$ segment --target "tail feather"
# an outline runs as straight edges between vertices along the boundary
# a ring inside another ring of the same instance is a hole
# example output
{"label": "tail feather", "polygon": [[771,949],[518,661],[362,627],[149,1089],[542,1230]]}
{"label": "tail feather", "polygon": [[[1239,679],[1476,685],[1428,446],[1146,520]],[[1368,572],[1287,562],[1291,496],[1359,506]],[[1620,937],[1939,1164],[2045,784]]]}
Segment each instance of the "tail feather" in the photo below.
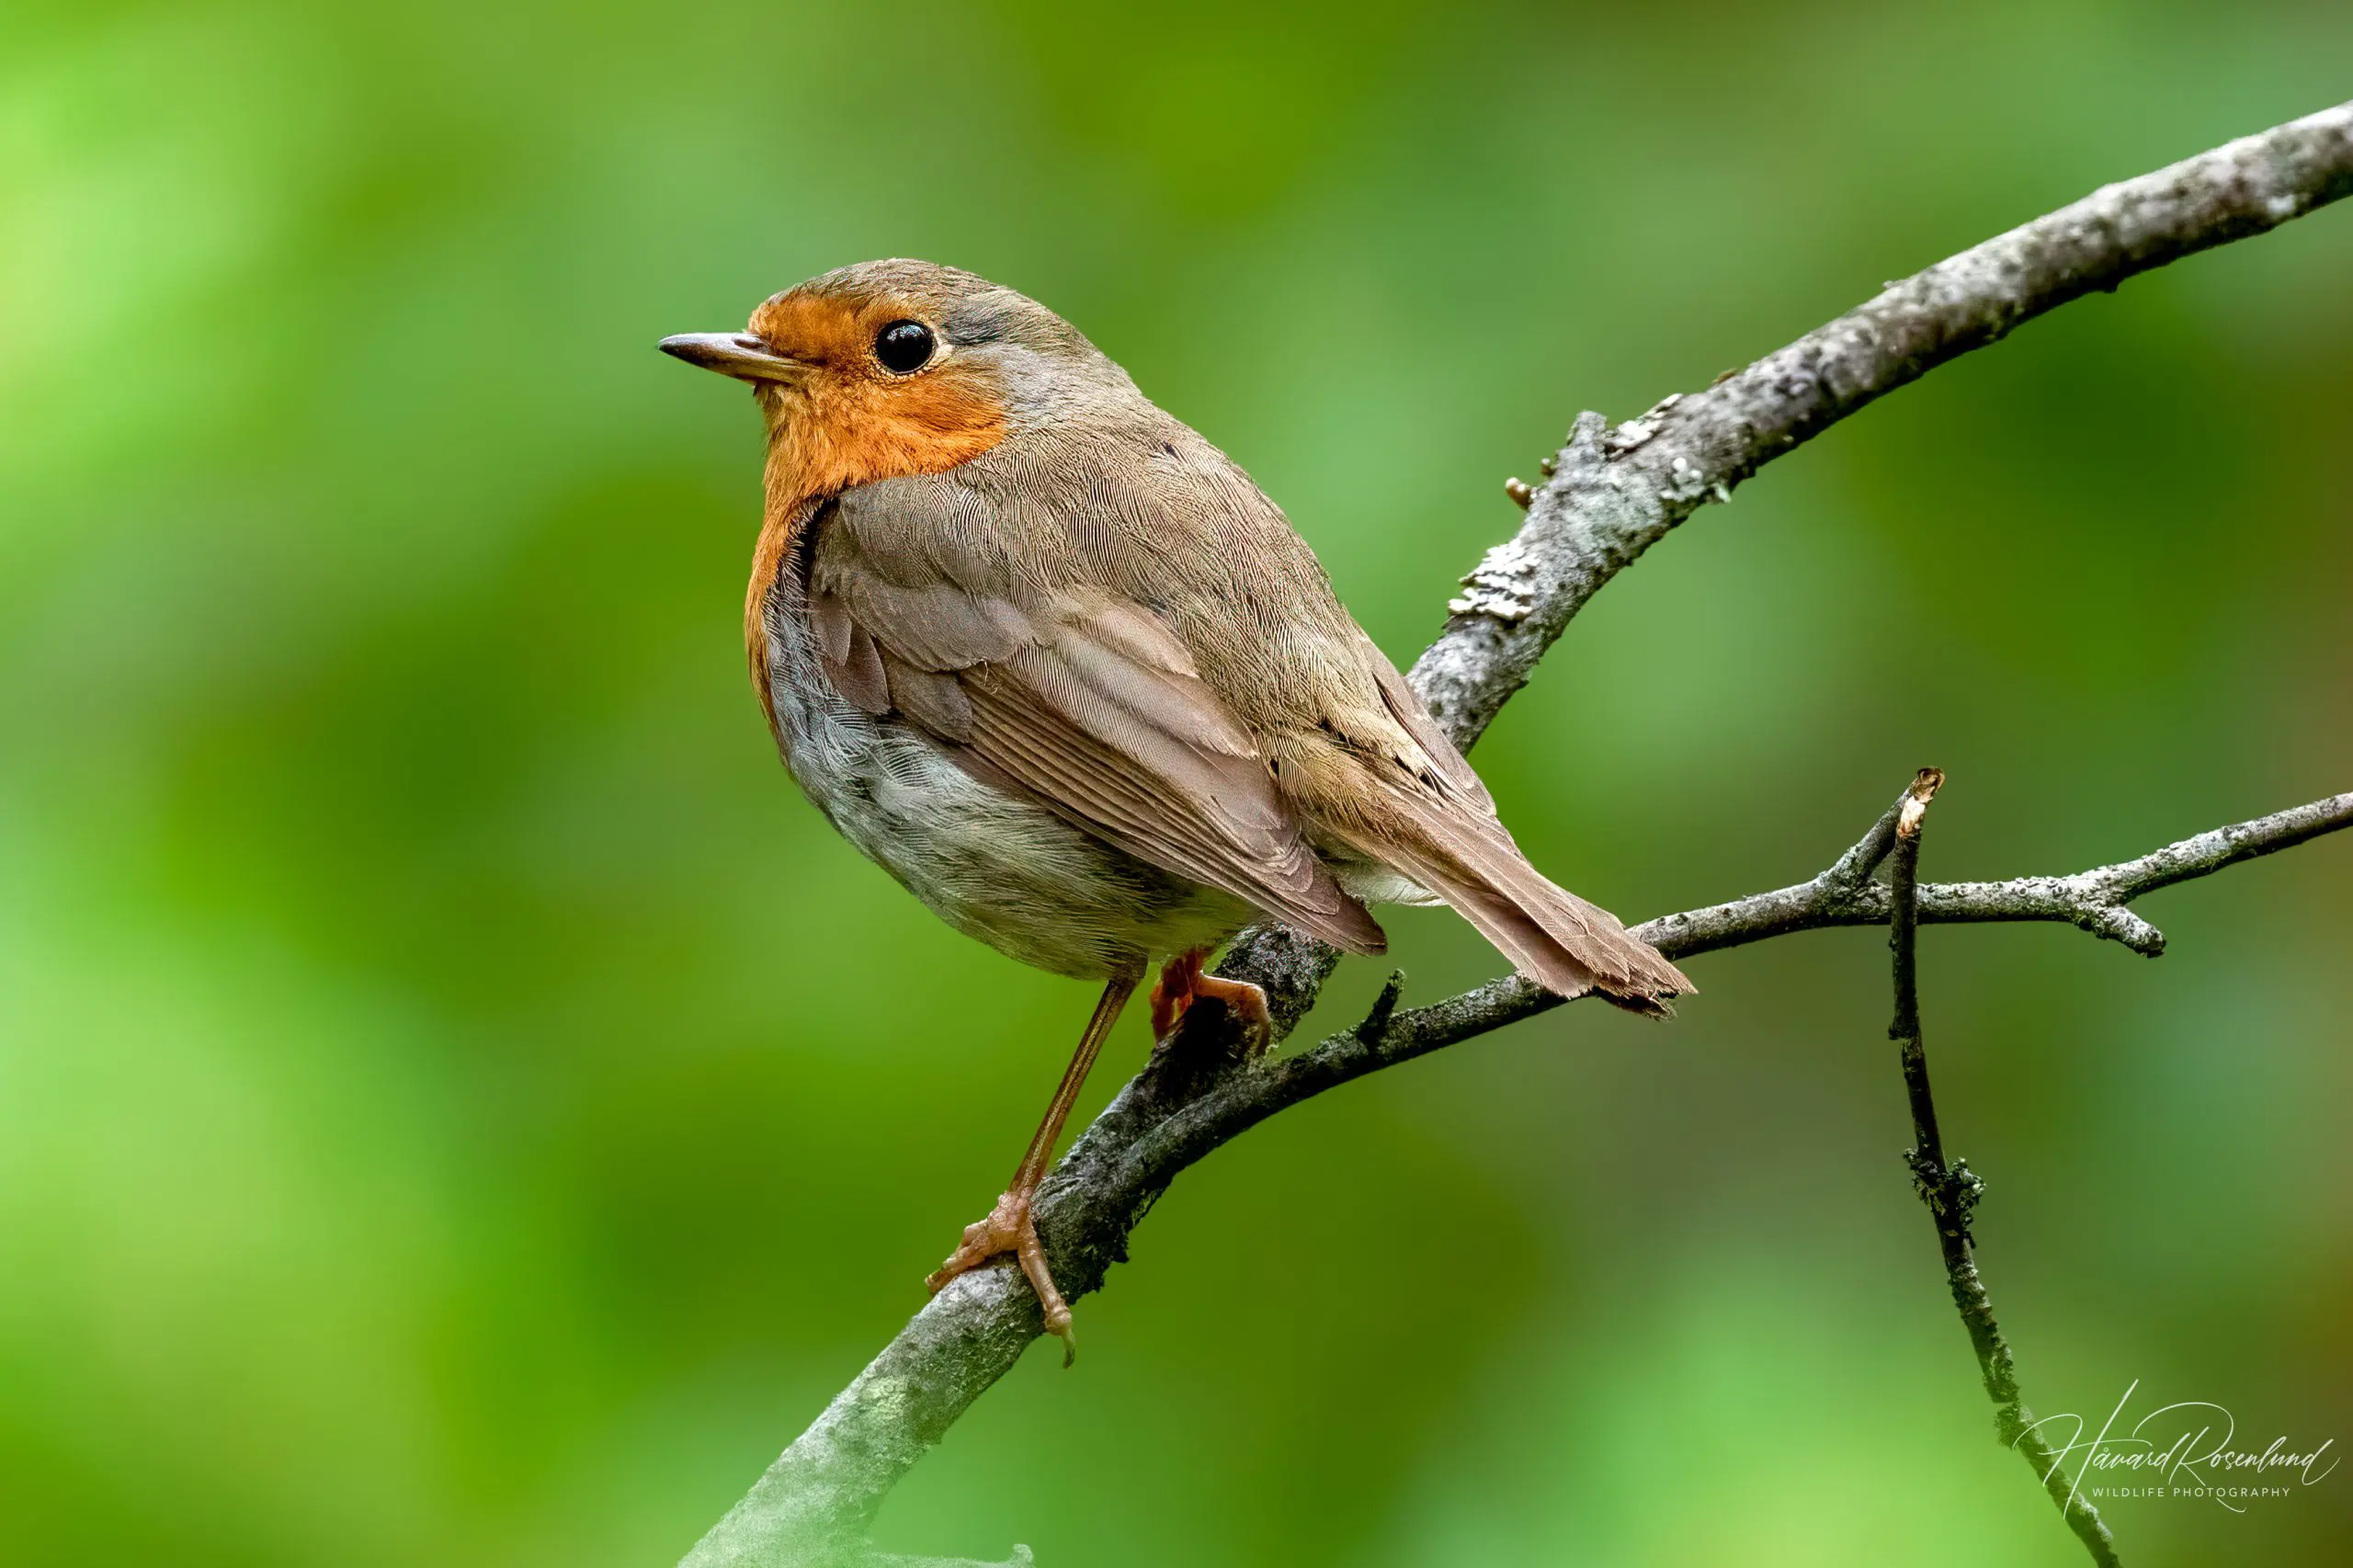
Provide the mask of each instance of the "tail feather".
{"label": "tail feather", "polygon": [[1389,793],[1395,831],[1380,835],[1381,843],[1358,841],[1358,848],[1402,871],[1441,897],[1528,976],[1563,997],[1599,991],[1611,1001],[1639,1011],[1664,1014],[1666,998],[1697,991],[1687,976],[1648,944],[1630,934],[1614,915],[1551,882],[1533,868],[1496,818],[1461,804],[1398,791]]}

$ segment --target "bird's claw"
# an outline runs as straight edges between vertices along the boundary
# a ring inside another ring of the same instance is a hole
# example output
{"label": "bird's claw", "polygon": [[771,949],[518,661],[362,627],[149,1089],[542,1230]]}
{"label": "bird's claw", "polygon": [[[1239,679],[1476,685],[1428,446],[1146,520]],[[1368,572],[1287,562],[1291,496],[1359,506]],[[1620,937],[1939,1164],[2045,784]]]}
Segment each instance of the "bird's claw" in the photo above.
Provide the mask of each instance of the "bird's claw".
{"label": "bird's claw", "polygon": [[1165,966],[1150,997],[1154,1041],[1164,1045],[1172,1040],[1192,1001],[1204,998],[1221,1002],[1235,1022],[1241,1036],[1243,1061],[1254,1061],[1265,1053],[1271,1040],[1271,1019],[1265,992],[1256,984],[1204,972],[1203,952],[1196,951],[1171,959]]}
{"label": "bird's claw", "polygon": [[966,1228],[960,1246],[925,1280],[927,1290],[936,1294],[954,1278],[1008,1253],[1016,1257],[1040,1302],[1045,1330],[1064,1342],[1066,1368],[1075,1360],[1075,1344],[1071,1310],[1051,1278],[1032,1214],[1031,1192],[1017,1189],[1003,1193],[989,1215]]}

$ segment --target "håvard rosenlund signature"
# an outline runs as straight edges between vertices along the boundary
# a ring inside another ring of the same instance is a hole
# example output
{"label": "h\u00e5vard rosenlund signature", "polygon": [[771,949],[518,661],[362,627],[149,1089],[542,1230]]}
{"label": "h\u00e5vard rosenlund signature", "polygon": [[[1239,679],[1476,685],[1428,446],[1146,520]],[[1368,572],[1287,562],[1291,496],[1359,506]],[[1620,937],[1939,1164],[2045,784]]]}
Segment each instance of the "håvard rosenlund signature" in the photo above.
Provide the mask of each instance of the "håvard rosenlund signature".
{"label": "h\u00e5vard rosenlund signature", "polygon": [[2286,1496],[2325,1479],[2337,1466],[2333,1437],[2303,1449],[2292,1449],[2286,1436],[2277,1437],[2259,1450],[2237,1445],[2234,1418],[2224,1406],[2206,1401],[2179,1402],[2153,1410],[2127,1429],[2120,1429],[2140,1380],[2133,1381],[2096,1436],[2086,1438],[2086,1420],[2077,1414],[2052,1415],[2032,1423],[2018,1441],[2035,1437],[2053,1451],[2045,1482],[2075,1460],[2068,1499],[2190,1498],[2211,1500],[2234,1512],[2245,1512],[2252,1501]]}

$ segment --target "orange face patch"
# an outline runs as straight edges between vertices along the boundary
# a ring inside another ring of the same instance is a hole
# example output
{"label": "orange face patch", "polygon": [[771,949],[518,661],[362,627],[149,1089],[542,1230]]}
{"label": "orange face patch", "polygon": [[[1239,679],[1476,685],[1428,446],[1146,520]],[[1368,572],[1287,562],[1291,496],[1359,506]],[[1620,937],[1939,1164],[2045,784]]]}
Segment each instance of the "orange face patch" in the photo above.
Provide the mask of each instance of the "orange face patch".
{"label": "orange face patch", "polygon": [[794,292],[773,298],[752,314],[749,330],[779,352],[810,368],[799,383],[763,383],[760,393],[771,425],[770,483],[803,498],[886,478],[943,472],[992,449],[1005,433],[1005,403],[992,375],[943,345],[929,366],[912,374],[895,375],[884,369],[873,354],[876,335],[893,321],[925,318],[909,301],[886,297],[870,299]]}
{"label": "orange face patch", "polygon": [[794,290],[768,300],[751,315],[749,332],[807,369],[792,382],[763,381],[756,389],[769,426],[763,528],[756,551],[745,608],[745,637],[752,678],[773,728],[761,611],[768,586],[794,541],[794,523],[809,500],[873,481],[944,472],[990,450],[1006,431],[1004,399],[992,373],[977,363],[961,359],[943,342],[928,367],[910,374],[892,374],[874,357],[876,335],[893,322],[915,319],[938,331],[920,308],[903,299]]}

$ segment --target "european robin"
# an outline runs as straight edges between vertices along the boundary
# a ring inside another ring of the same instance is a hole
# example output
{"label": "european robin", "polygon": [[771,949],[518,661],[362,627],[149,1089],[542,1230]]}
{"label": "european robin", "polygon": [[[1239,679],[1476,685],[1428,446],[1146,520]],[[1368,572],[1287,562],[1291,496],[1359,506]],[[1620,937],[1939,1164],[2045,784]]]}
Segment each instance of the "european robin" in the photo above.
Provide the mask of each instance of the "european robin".
{"label": "european robin", "polygon": [[1262,1046],[1268,1020],[1259,988],[1202,973],[1203,956],[1261,913],[1358,955],[1385,947],[1368,903],[1448,903],[1527,975],[1563,997],[1592,992],[1645,1012],[1692,985],[1664,956],[1533,869],[1499,820],[1487,790],[1393,666],[1353,619],[1281,511],[1216,447],[1148,400],[1123,369],[1049,308],[971,273],[904,258],[859,264],[818,277],[761,303],[744,332],[673,335],[664,351],[750,384],[766,424],[765,508],[745,608],[749,673],[787,768],[835,829],[952,926],[1032,966],[1102,983],[1101,998],[1008,1189],[927,1282],[931,1289],[1006,1253],[1018,1256],[1051,1331],[1070,1343],[1071,1313],[1050,1276],[1030,1205],[1065,1119],[1105,1037],[1154,958],[1166,958],[1152,999],[1161,1039],[1195,996],[1222,1000]]}

